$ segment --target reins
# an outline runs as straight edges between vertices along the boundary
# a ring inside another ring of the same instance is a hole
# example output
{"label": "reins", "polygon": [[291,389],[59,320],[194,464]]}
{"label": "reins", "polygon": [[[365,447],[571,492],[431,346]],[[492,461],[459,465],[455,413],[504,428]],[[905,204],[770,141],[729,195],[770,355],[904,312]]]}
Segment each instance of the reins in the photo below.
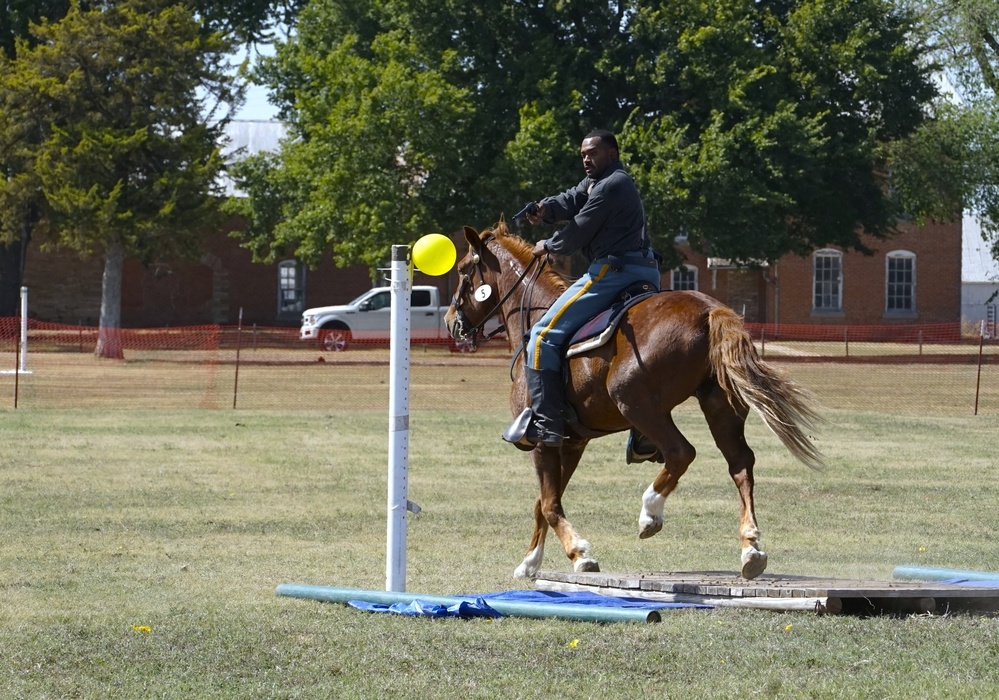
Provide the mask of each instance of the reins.
{"label": "reins", "polygon": [[[537,265],[539,258],[533,257],[531,261],[527,264],[515,283],[509,289],[493,306],[484,316],[482,324],[473,328],[473,335],[478,333],[484,325],[486,321],[498,312],[533,268],[538,267],[530,280],[522,296],[520,309],[522,320],[522,337],[526,331],[527,326],[524,322],[525,298],[528,302],[535,283],[544,265]],[[464,290],[465,283],[471,279],[471,275],[462,275],[462,279],[455,294],[453,302],[456,306]],[[506,330],[505,326],[501,325],[483,338],[488,339]],[[484,282],[485,278],[478,266],[481,260],[475,260],[475,269]],[[483,240],[483,244],[487,246],[495,237],[491,235]]]}
{"label": "reins", "polygon": [[[545,254],[544,258],[534,257],[525,269],[515,285],[511,288],[511,292],[524,278],[532,267],[537,267],[522,293],[519,311],[521,322],[520,342],[511,359],[510,370],[511,381],[515,381],[514,368],[518,357],[525,352],[525,348],[532,324],[530,320],[531,303],[535,286],[545,266],[550,261]],[[510,296],[509,292],[506,297]]]}

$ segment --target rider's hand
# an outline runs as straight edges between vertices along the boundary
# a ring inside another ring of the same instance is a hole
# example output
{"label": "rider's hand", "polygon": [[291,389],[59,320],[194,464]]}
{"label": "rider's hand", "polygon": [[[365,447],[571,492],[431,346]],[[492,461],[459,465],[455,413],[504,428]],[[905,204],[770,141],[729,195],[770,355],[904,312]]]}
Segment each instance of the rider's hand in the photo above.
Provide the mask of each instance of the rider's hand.
{"label": "rider's hand", "polygon": [[548,252],[545,246],[547,240],[543,239],[543,240],[538,241],[532,251],[532,254],[536,257],[540,257],[546,255]]}
{"label": "rider's hand", "polygon": [[526,217],[530,223],[536,225],[542,223],[546,212],[546,205],[542,203],[537,203],[535,210],[526,214]]}

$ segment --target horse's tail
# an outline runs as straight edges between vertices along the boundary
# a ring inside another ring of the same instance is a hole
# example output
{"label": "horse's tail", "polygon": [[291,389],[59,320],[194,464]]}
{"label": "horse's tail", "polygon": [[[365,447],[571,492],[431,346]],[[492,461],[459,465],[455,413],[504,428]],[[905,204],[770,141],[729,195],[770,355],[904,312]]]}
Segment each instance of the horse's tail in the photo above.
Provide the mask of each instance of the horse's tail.
{"label": "horse's tail", "polygon": [[796,458],[810,467],[819,468],[823,466],[823,457],[806,432],[813,431],[822,419],[812,406],[813,400],[809,393],[760,358],[740,317],[728,307],[716,307],[709,312],[709,359],[715,378],[733,405],[740,403],[755,410],[765,423]]}

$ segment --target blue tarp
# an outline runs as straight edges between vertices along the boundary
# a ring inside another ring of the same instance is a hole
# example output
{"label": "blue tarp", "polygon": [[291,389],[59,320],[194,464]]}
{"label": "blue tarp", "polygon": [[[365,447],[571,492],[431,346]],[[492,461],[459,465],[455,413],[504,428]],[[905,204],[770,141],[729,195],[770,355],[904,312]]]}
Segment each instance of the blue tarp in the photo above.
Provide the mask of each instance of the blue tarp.
{"label": "blue tarp", "polygon": [[503,617],[500,613],[491,608],[482,598],[478,598],[471,602],[463,601],[454,605],[446,606],[417,599],[410,603],[395,603],[390,605],[354,600],[348,601],[348,605],[358,609],[370,612],[384,612],[416,617],[459,617],[465,619],[473,617],[486,617],[490,618]]}
{"label": "blue tarp", "polygon": [[504,616],[489,605],[490,600],[530,603],[581,605],[589,605],[611,608],[653,610],[689,608],[711,608],[712,606],[699,604],[659,602],[635,598],[608,596],[587,592],[558,592],[527,590],[513,590],[472,596],[453,596],[460,599],[459,603],[447,606],[417,598],[410,603],[383,604],[357,600],[346,601],[348,605],[364,611],[391,613],[417,617],[459,617],[463,618],[480,617],[494,618]]}

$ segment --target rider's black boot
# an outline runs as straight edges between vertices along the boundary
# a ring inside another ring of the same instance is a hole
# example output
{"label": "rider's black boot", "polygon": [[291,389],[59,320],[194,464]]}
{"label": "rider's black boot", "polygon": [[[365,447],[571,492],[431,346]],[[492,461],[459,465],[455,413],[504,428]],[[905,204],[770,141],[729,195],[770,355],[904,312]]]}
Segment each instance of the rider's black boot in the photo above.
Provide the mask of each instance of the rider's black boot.
{"label": "rider's black boot", "polygon": [[531,406],[527,408],[516,418],[503,435],[503,439],[522,449],[529,450],[538,444],[551,447],[558,447],[563,443],[562,390],[561,372],[548,370],[535,370],[527,367],[525,371]]}

